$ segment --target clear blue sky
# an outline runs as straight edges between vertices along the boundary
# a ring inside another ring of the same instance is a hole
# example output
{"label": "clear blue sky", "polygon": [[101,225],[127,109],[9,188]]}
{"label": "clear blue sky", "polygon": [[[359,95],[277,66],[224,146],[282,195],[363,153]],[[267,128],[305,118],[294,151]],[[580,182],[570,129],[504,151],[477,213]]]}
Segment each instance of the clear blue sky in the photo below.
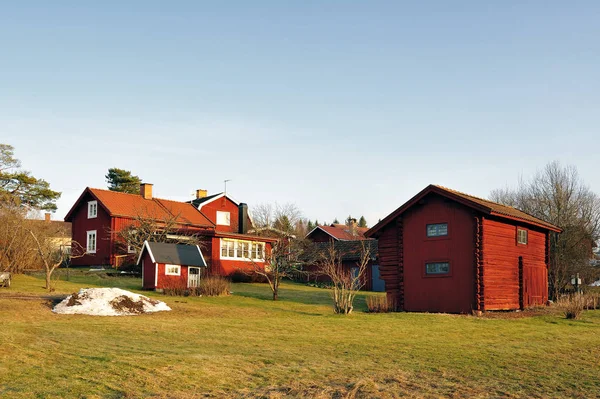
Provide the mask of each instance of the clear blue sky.
{"label": "clear blue sky", "polygon": [[63,193],[56,216],[61,219],[85,186],[105,187],[104,175],[109,167],[125,168],[154,184],[155,195],[185,201],[197,187],[222,192],[224,179],[232,179],[227,188],[234,198],[253,204],[264,202],[295,202],[309,218],[322,221],[364,215],[371,226],[431,182],[485,197],[492,190],[528,177],[552,159],[577,166],[583,178],[598,193],[600,189],[598,166],[600,139],[600,1],[413,2],[389,1],[242,1],[234,2],[168,1],[23,1],[3,3],[0,13],[0,142],[14,145],[25,167]]}

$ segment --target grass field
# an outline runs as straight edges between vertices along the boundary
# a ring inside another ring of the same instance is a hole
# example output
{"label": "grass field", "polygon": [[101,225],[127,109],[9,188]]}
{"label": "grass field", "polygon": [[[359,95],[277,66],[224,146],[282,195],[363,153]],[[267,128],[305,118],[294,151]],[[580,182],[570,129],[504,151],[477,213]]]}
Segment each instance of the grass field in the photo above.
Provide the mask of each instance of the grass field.
{"label": "grass field", "polygon": [[[347,317],[332,314],[327,290],[289,283],[282,286],[280,302],[271,302],[268,287],[254,284],[233,284],[233,296],[214,298],[167,297],[152,293],[148,295],[166,301],[174,311],[130,317],[100,317],[52,314],[48,301],[40,299],[14,299],[7,296],[44,294],[42,279],[31,276],[17,276],[11,289],[0,289],[0,398],[92,398],[297,397],[541,397],[598,397],[600,393],[600,311],[586,311],[581,320],[570,321],[555,313],[516,318],[401,313],[387,314],[364,314],[364,296],[358,297],[358,311]],[[69,281],[56,281],[56,293],[70,293],[87,286],[114,286],[134,290],[141,286],[140,279],[103,277],[97,274],[74,273]]]}

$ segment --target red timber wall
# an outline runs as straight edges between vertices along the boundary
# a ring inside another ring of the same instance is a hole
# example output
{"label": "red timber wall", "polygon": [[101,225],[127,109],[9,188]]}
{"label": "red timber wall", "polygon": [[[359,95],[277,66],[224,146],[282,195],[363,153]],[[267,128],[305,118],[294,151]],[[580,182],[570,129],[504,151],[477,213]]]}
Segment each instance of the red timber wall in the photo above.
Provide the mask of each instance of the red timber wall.
{"label": "red timber wall", "polygon": [[165,275],[165,263],[157,263],[158,273],[158,280],[157,284],[156,289],[162,289],[170,287],[175,288],[187,288],[188,274],[188,267],[186,266],[180,265],[180,276]]}
{"label": "red timber wall", "polygon": [[88,201],[93,201],[94,199],[89,193],[81,200],[72,216],[72,239],[77,242],[85,248],[87,244],[87,231],[97,230],[96,254],[87,254],[80,258],[72,258],[72,265],[76,266],[89,265],[107,265],[111,264],[111,252],[112,242],[110,233],[111,227],[111,218],[102,206],[98,202],[97,217],[88,219]]}
{"label": "red timber wall", "polygon": [[390,223],[383,228],[378,238],[378,250],[380,273],[380,277],[385,281],[385,285],[388,303],[396,310],[404,310],[404,286],[403,263],[403,234],[402,217],[400,217]]}
{"label": "red timber wall", "polygon": [[[202,206],[200,210],[211,221],[216,224],[217,222],[217,211],[230,212],[230,226],[222,225],[216,225],[216,231],[237,233],[239,224],[239,213],[238,206],[226,197],[222,197],[217,199]],[[250,230],[250,223],[248,223],[248,227]]]}
{"label": "red timber wall", "polygon": [[[465,313],[471,312],[475,307],[474,238],[475,224],[471,210],[457,203],[435,195],[430,195],[424,198],[424,203],[415,205],[403,214],[403,246],[404,250],[403,263],[404,278],[403,283],[404,293],[403,304],[406,311]],[[450,273],[446,275],[425,275],[425,264],[431,262],[450,262]],[[441,237],[427,237],[426,225],[437,223],[448,223],[448,235]]]}
{"label": "red timber wall", "polygon": [[[209,266],[209,273],[213,275],[229,276],[237,272],[251,271],[255,266],[258,267],[264,268],[265,262],[258,262],[254,265],[250,262],[246,260],[239,260],[221,259],[221,253],[220,238],[213,236],[210,250],[206,249],[206,253],[210,253],[210,262],[206,255],[204,255],[206,261]],[[268,257],[271,253],[271,244],[267,242],[265,245],[265,251]]]}
{"label": "red timber wall", "polygon": [[[498,220],[482,219],[483,239],[483,297],[484,303],[483,310],[505,310],[518,309],[529,306],[545,304],[548,298],[548,275],[546,251],[546,231],[531,228]],[[528,245],[523,245],[517,243],[517,228],[528,230]]]}

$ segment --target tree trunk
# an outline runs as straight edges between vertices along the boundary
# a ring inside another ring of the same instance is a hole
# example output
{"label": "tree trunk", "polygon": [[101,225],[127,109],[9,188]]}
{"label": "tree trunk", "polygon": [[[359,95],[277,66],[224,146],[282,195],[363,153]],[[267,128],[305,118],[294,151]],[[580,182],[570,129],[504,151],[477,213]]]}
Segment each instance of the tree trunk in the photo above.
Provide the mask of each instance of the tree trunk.
{"label": "tree trunk", "polygon": [[52,289],[51,288],[51,272],[50,270],[46,270],[46,284],[45,288],[48,290]]}
{"label": "tree trunk", "polygon": [[278,290],[277,288],[273,290],[273,301],[277,301],[278,299]]}

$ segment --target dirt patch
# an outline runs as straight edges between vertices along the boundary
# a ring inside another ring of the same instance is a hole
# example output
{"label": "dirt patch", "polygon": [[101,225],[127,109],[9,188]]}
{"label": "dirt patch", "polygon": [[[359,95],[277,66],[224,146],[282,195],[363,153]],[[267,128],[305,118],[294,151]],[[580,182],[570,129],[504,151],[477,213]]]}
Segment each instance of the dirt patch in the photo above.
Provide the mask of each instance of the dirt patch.
{"label": "dirt patch", "polygon": [[532,317],[555,314],[557,311],[555,307],[545,306],[543,307],[538,307],[530,308],[520,311],[491,311],[485,312],[479,317],[490,319],[518,319]]}
{"label": "dirt patch", "polygon": [[118,311],[141,314],[145,312],[144,308],[144,304],[143,300],[135,301],[129,297],[124,295],[113,299],[110,303],[113,308]]}
{"label": "dirt patch", "polygon": [[79,297],[78,293],[73,293],[69,298],[67,304],[65,305],[70,307],[73,306],[79,305],[83,304],[79,301]]}

